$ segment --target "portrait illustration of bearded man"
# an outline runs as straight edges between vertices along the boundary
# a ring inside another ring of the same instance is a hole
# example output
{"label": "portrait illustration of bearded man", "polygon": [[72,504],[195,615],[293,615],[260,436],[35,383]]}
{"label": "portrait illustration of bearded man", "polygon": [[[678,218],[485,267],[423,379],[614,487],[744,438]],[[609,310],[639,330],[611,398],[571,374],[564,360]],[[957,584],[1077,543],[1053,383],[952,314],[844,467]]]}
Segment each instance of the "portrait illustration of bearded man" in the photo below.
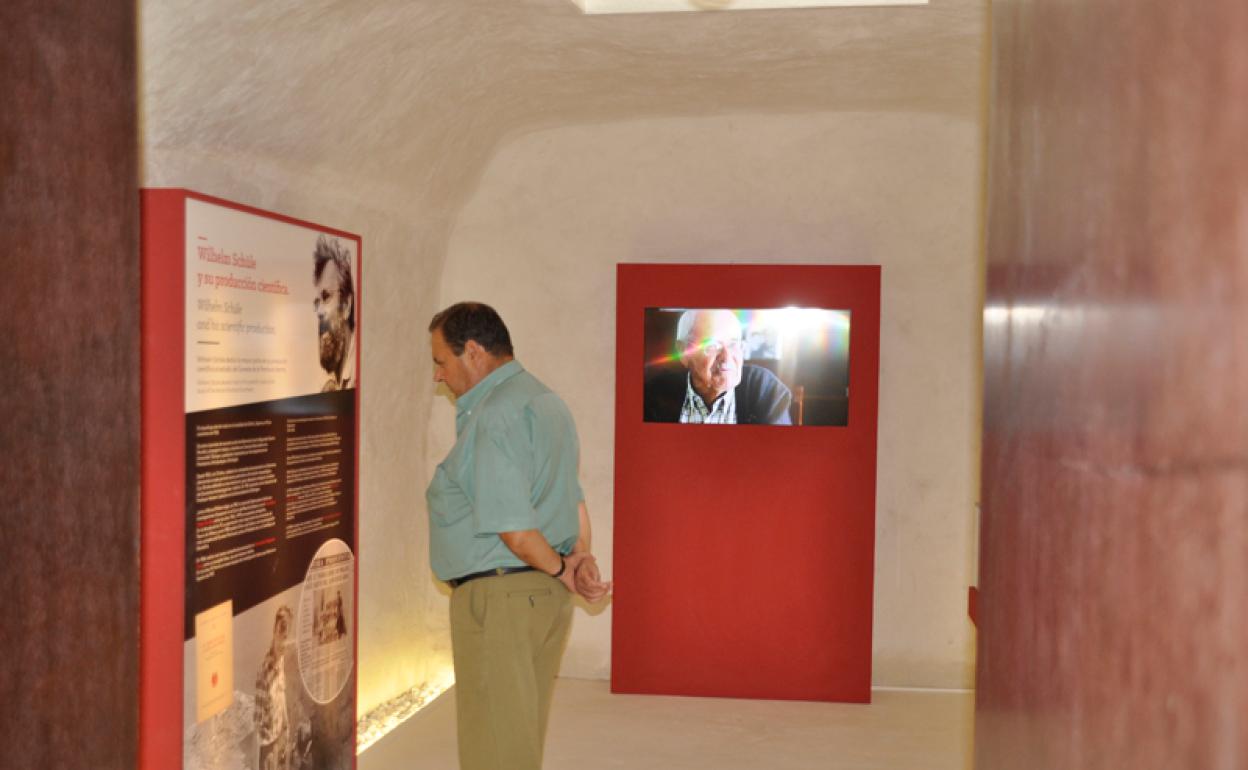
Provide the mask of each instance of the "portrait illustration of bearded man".
{"label": "portrait illustration of bearded man", "polygon": [[351,254],[338,239],[319,234],[314,251],[314,274],[315,294],[314,303],[318,324],[318,342],[320,365],[329,376],[321,392],[355,387],[355,297]]}

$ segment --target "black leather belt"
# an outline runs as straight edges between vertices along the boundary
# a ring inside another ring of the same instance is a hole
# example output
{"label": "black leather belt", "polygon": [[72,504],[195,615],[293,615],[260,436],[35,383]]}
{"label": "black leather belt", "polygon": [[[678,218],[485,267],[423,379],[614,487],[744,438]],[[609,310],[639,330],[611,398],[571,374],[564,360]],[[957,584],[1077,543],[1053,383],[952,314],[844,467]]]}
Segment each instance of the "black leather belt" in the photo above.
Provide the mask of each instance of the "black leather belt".
{"label": "black leather belt", "polygon": [[451,588],[455,588],[467,582],[480,578],[498,576],[509,574],[531,571],[535,571],[535,568],[531,566],[523,566],[521,567],[500,567],[480,572],[468,574],[454,579],[447,580],[446,582]]}

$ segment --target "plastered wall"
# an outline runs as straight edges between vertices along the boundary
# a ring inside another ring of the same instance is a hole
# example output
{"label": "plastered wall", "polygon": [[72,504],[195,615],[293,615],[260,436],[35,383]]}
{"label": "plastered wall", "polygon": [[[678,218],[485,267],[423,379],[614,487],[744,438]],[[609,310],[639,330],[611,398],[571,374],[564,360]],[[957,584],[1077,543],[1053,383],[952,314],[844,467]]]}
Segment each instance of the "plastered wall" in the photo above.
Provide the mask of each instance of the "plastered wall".
{"label": "plastered wall", "polygon": [[[822,113],[653,119],[551,129],[519,138],[500,149],[465,207],[450,242],[443,291],[444,301],[472,297],[495,304],[511,327],[519,359],[565,398],[578,421],[583,443],[582,476],[597,534],[595,549],[608,572],[611,564],[615,338],[615,265],[618,261],[876,264],[883,265],[874,676],[877,686],[969,687],[973,676],[973,629],[966,615],[966,587],[973,582],[973,513],[977,480],[978,277],[976,226],[979,136],[973,119],[895,113]],[[609,673],[610,612],[578,612],[563,674],[604,679]],[[431,418],[429,463],[442,456],[452,441],[453,408],[440,399]]]}
{"label": "plastered wall", "polygon": [[[586,434],[585,478],[604,556],[610,548],[610,371],[597,366],[592,381],[563,387],[578,369],[571,356],[531,343],[556,319],[570,349],[599,362],[610,360],[613,262],[623,259],[746,259],[884,261],[886,310],[899,325],[885,341],[881,409],[894,408],[898,427],[881,437],[881,551],[878,670],[881,683],[963,686],[970,648],[954,593],[967,583],[972,458],[969,355],[976,262],[974,194],[983,15],[982,0],[936,0],[922,8],[583,17],[567,0],[216,0],[145,0],[139,4],[142,183],[149,186],[181,186],[359,233],[364,237],[362,406],[360,710],[436,677],[450,665],[445,596],[429,575],[423,489],[452,429],[448,402],[433,391],[425,324],[438,307],[469,292],[502,305],[535,369],[568,396]],[[608,615],[580,616],[564,673],[605,677]],[[950,422],[907,422],[920,404],[890,391],[916,378],[941,394]],[[916,352],[937,335],[950,351],[948,361]],[[540,286],[519,282],[503,297],[512,274],[548,276]],[[539,305],[570,308],[567,318],[536,309]]]}

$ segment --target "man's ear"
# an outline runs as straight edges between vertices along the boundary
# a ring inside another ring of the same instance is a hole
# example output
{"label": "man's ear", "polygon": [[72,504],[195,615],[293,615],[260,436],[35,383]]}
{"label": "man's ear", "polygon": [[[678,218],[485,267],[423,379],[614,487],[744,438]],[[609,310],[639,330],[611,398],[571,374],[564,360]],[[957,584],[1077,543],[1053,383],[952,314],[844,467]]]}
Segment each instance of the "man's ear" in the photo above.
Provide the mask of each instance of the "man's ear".
{"label": "man's ear", "polygon": [[481,355],[485,353],[485,349],[476,340],[470,339],[465,342],[463,356],[469,360],[475,362],[480,360]]}

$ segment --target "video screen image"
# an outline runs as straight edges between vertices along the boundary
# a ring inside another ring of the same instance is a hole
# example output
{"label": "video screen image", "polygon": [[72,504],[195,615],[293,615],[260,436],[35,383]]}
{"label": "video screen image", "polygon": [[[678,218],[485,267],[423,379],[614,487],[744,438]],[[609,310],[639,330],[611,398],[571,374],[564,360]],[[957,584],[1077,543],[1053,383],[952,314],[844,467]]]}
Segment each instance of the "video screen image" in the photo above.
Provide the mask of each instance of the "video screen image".
{"label": "video screen image", "polygon": [[696,424],[762,424],[796,426],[844,426],[848,425],[850,310],[786,307],[765,309],[653,308],[645,310],[644,421]]}

